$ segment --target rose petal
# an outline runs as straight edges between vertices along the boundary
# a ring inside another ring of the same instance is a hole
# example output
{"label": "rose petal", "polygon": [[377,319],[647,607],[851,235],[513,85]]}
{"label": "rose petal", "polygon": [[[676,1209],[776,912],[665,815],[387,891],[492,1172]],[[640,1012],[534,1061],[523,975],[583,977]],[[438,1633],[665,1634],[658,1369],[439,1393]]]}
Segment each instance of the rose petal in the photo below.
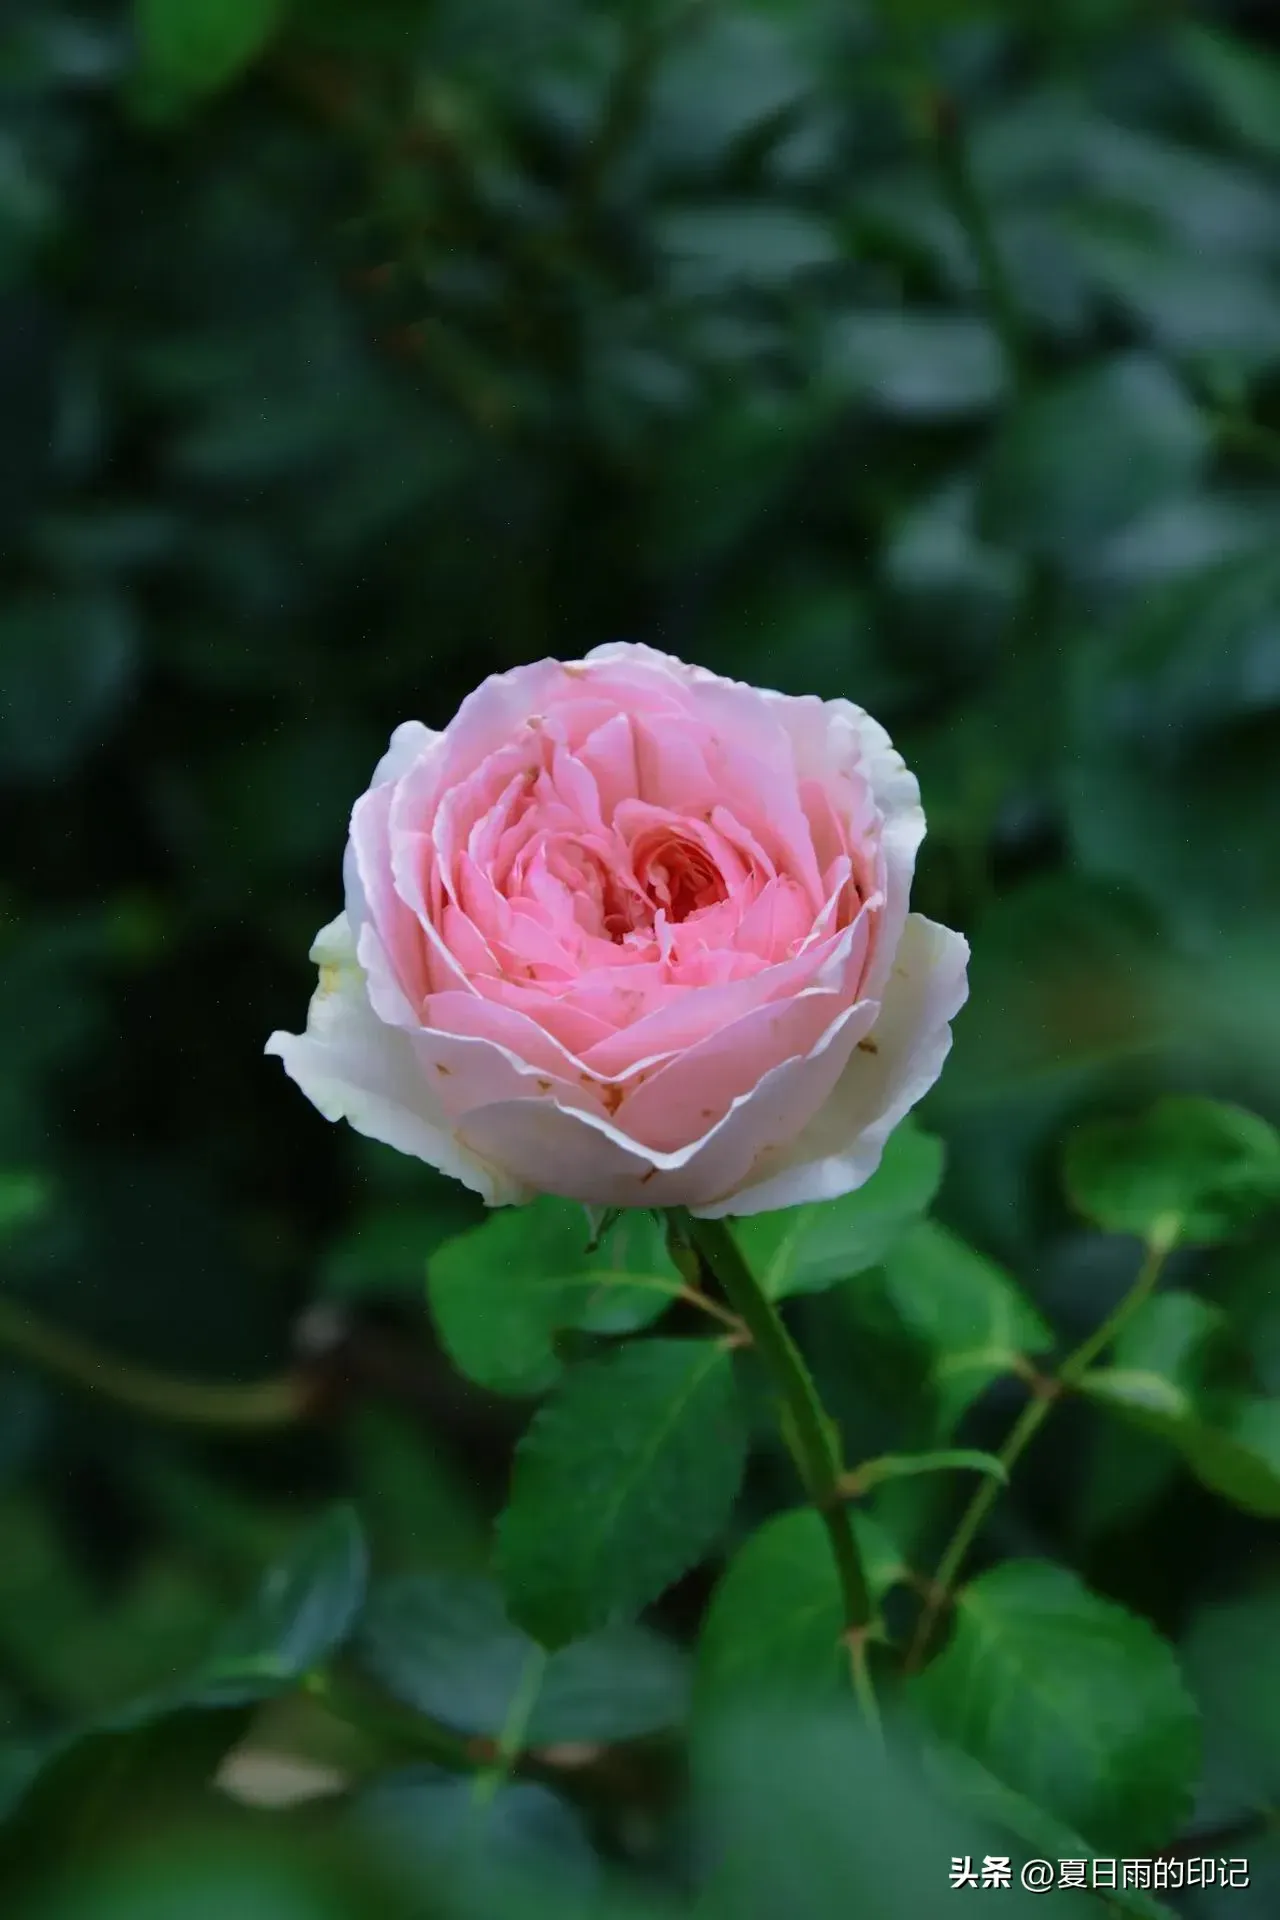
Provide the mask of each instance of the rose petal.
{"label": "rose petal", "polygon": [[309,953],[320,969],[320,981],[310,1003],[305,1034],[272,1033],[264,1051],[281,1059],[287,1073],[328,1120],[346,1119],[358,1132],[422,1160],[463,1183],[491,1205],[521,1203],[534,1197],[510,1173],[488,1165],[455,1135],[419,1065],[410,1036],[379,1019],[370,1006],[345,912],[320,931]]}
{"label": "rose petal", "polygon": [[913,913],[908,918],[879,1018],[868,1036],[874,1049],[856,1048],[826,1104],[792,1141],[761,1157],[740,1189],[717,1204],[695,1210],[707,1217],[743,1215],[836,1198],[863,1185],[877,1169],[889,1133],[936,1081],[951,1046],[950,1022],[966,1001],[968,944],[960,934]]}
{"label": "rose petal", "polygon": [[518,1100],[480,1108],[458,1123],[458,1135],[484,1159],[502,1165],[527,1187],[596,1205],[663,1207],[681,1205],[710,1213],[722,1195],[734,1191],[750,1169],[776,1142],[789,1140],[809,1115],[828,1098],[864,1028],[874,1019],[874,1008],[860,1005],[845,1009],[809,1055],[775,1065],[706,1135],[669,1153],[639,1147],[607,1120],[589,1112],[570,1112],[544,1101]]}

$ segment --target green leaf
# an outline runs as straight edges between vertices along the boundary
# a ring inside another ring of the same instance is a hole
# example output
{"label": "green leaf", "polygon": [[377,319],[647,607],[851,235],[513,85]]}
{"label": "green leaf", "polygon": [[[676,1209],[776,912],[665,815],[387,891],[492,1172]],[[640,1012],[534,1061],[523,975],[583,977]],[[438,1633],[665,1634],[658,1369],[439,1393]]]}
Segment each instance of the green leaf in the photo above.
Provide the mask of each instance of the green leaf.
{"label": "green leaf", "polygon": [[1211,446],[1199,411],[1159,360],[1136,353],[1077,372],[1025,400],[995,441],[982,478],[979,523],[981,532],[1026,553],[1056,559],[1078,555],[1160,501],[1185,490],[1199,476]]}
{"label": "green leaf", "polygon": [[[850,1688],[849,1656],[841,1640],[844,1624],[841,1590],[826,1529],[819,1514],[809,1506],[777,1515],[753,1533],[733,1557],[718,1584],[704,1620],[697,1651],[695,1698],[699,1711],[727,1694],[779,1692],[790,1701],[798,1694],[844,1693]],[[852,1515],[872,1596],[877,1602],[907,1571],[892,1541],[868,1515]]]}
{"label": "green leaf", "polygon": [[1167,1430],[1201,1484],[1245,1510],[1264,1517],[1280,1518],[1280,1401],[1252,1394],[1224,1401],[1213,1410],[1212,1423],[1178,1423],[1176,1431]]}
{"label": "green leaf", "polygon": [[832,324],[825,341],[822,370],[829,383],[888,415],[904,419],[945,419],[987,412],[1001,401],[1008,384],[1009,371],[999,340],[986,321],[972,315],[895,312],[849,314]]}
{"label": "green leaf", "polygon": [[[945,1800],[958,1809],[1001,1826],[1036,1859],[1104,1861],[1096,1879],[1090,1864],[1090,1881],[1102,1892],[1108,1909],[1136,1916],[1136,1920],[1176,1920],[1172,1910],[1139,1888],[1122,1888],[1115,1858],[1102,1854],[1064,1822],[1000,1781],[964,1753],[928,1745],[924,1754],[926,1776]],[[1107,1885],[1110,1872],[1115,1874],[1115,1886]]]}
{"label": "green leaf", "polygon": [[865,1323],[871,1331],[889,1329],[907,1347],[920,1386],[931,1402],[934,1429],[940,1439],[953,1431],[964,1412],[995,1378],[1015,1370],[1026,1356],[1046,1351],[1053,1343],[1053,1333],[1013,1280],[998,1266],[937,1223],[924,1221],[905,1234],[878,1271],[859,1278],[840,1293],[841,1307],[854,1329]]}
{"label": "green leaf", "polygon": [[[1267,546],[1274,509],[1268,494],[1206,486],[1162,503],[1097,550],[1089,576],[1106,590],[1119,593],[1121,607],[1131,611],[1135,591],[1159,594],[1176,582],[1167,596],[1167,611],[1172,613],[1175,600],[1195,605],[1206,580],[1215,570],[1226,577],[1255,568]],[[1189,655],[1199,654],[1195,670],[1210,700],[1224,689],[1247,705],[1266,696],[1267,670],[1262,646],[1249,659],[1247,634],[1218,634],[1213,647],[1204,622],[1186,622]],[[1123,642],[1125,627],[1101,622],[1075,635],[1071,651],[1076,669],[1084,659],[1103,669],[1129,670]],[[1138,718],[1126,704],[1106,713],[1106,735],[1133,734],[1133,720],[1154,748],[1160,724],[1152,713]],[[1172,660],[1152,661],[1145,675],[1154,706],[1162,705],[1162,689],[1153,684]],[[1182,718],[1196,728],[1206,717],[1203,705],[1196,714],[1189,705]],[[1086,753],[1091,743],[1086,734],[1079,745]]]}
{"label": "green leaf", "polygon": [[1276,1651],[1280,1641],[1280,1587],[1273,1578],[1233,1597],[1209,1602],[1194,1613],[1180,1650],[1188,1682],[1200,1702],[1205,1724],[1205,1788],[1212,1801],[1209,1820],[1232,1819],[1280,1801],[1280,1663]]}
{"label": "green leaf", "polygon": [[[940,611],[946,607],[949,627],[962,646],[983,647],[1008,614],[1022,585],[1027,564],[1018,557],[979,539],[974,527],[975,489],[971,475],[965,472],[906,500],[886,529],[882,565],[886,582],[922,636],[936,636]],[[1009,781],[1010,769],[1021,767],[1028,745],[1027,729],[1011,730],[1001,711],[1017,688],[1013,678],[1005,686],[985,684],[983,703],[965,710],[948,709],[946,725],[923,737],[913,752],[913,766],[920,761],[922,744],[931,759],[943,761],[947,776],[930,780],[928,766],[917,767],[932,836],[941,811],[969,812],[967,787],[984,795],[994,784],[998,801]],[[994,714],[990,705],[992,693],[1004,696]],[[959,727],[961,739],[951,737]]]}
{"label": "green leaf", "polygon": [[338,1505],[305,1530],[289,1555],[268,1571],[252,1604],[227,1629],[187,1694],[198,1704],[235,1704],[257,1700],[290,1688],[330,1657],[347,1637],[363,1603],[367,1580],[367,1552],[359,1522],[352,1508]]}
{"label": "green leaf", "polygon": [[1170,1649],[1145,1621],[1091,1592],[1068,1570],[1038,1561],[1010,1561],[982,1575],[958,1595],[954,1632],[945,1650],[915,1685],[917,1697],[938,1732],[998,1778],[1073,1827],[1102,1850],[1135,1854],[1164,1845],[1178,1829],[1189,1808],[1199,1762],[1198,1716]]}
{"label": "green leaf", "polygon": [[1176,243],[1159,241],[1146,233],[1115,232],[1107,222],[1098,233],[1078,223],[1071,246],[1093,282],[1169,354],[1199,359],[1216,376],[1229,366],[1247,381],[1274,364],[1280,354],[1280,285],[1260,265],[1219,262],[1212,276],[1205,276],[1201,260]]}
{"label": "green leaf", "polygon": [[0,1873],[11,1896],[20,1875],[44,1875],[79,1866],[97,1851],[119,1847],[132,1835],[149,1841],[164,1818],[189,1812],[191,1801],[208,1785],[224,1757],[243,1736],[252,1716],[247,1708],[230,1705],[214,1711],[175,1708],[171,1700],[144,1703],[32,1750],[19,1776],[7,1782],[10,1792],[0,1833]]}
{"label": "green leaf", "polygon": [[647,1212],[631,1209],[604,1234],[601,1246],[591,1253],[589,1224],[581,1205],[544,1197],[526,1207],[497,1210],[483,1224],[447,1242],[432,1255],[427,1270],[430,1302],[441,1338],[456,1366],[478,1384],[500,1393],[537,1394],[554,1385],[564,1372],[555,1337],[571,1328],[604,1334],[633,1332],[655,1321],[679,1294],[682,1283],[667,1254],[663,1227]]}
{"label": "green leaf", "polygon": [[1129,1421],[1123,1425],[1105,1421],[1093,1423],[1085,1435],[1070,1496],[1070,1514],[1064,1537],[1072,1542],[1077,1557],[1098,1551],[1102,1543],[1112,1545],[1133,1540],[1158,1503],[1169,1498],[1182,1470],[1178,1455],[1160,1438]]}
{"label": "green leaf", "polygon": [[31,1751],[18,1779],[7,1783],[18,1809],[5,1830],[3,1858],[29,1865],[63,1861],[69,1822],[83,1848],[115,1842],[132,1823],[154,1824],[161,1801],[188,1797],[207,1784],[224,1755],[242,1738],[256,1704],[295,1685],[344,1640],[362,1604],[366,1575],[364,1541],[353,1512],[338,1506],[302,1533],[291,1553],[268,1573],[253,1604],[225,1630],[211,1656],[185,1678]]}
{"label": "green leaf", "polygon": [[[1092,871],[1138,888],[1166,920],[1220,949],[1227,911],[1250,931],[1280,904],[1280,879],[1265,838],[1240,828],[1264,806],[1275,756],[1274,721],[1280,706],[1277,636],[1280,559],[1265,526],[1238,551],[1166,582],[1081,639],[1072,651],[1067,684],[1070,747],[1062,768],[1069,838],[1077,860]],[[1177,1025],[1185,1034],[1224,1019],[1199,970],[1193,970]]]}
{"label": "green leaf", "polygon": [[991,1453],[975,1449],[959,1448],[904,1454],[885,1455],[866,1461],[846,1477],[846,1486],[859,1497],[887,1481],[952,1470],[972,1471],[994,1479],[1003,1485],[1008,1484],[1008,1472],[1003,1462]]}
{"label": "green leaf", "polygon": [[579,1911],[579,1897],[594,1890],[600,1868],[581,1814],[543,1785],[522,1781],[504,1784],[486,1802],[477,1802],[473,1783],[423,1766],[396,1770],[377,1778],[359,1794],[352,1808],[352,1820],[381,1856],[390,1855],[397,1888],[422,1889],[413,1913],[448,1914],[451,1920],[488,1920],[491,1915],[536,1915],[544,1909],[530,1897],[537,1892],[556,1894],[556,1909],[572,1915]]}
{"label": "green leaf", "polygon": [[575,1367],[558,1393],[537,1414],[516,1452],[510,1501],[498,1524],[498,1570],[512,1617],[551,1650],[641,1609],[715,1546],[732,1510],[744,1467],[746,1435],[730,1354],[719,1341],[650,1341],[630,1346]]}
{"label": "green leaf", "polygon": [[1236,1337],[1248,1352],[1251,1374],[1265,1391],[1280,1398],[1280,1236],[1268,1235],[1245,1241],[1215,1258],[1213,1265],[1213,1297],[1227,1312]]}
{"label": "green leaf", "polygon": [[[807,1704],[801,1712],[772,1700],[758,1706],[743,1700],[711,1716],[694,1748],[695,1778],[708,1877],[697,1911],[702,1920],[776,1920],[783,1914],[813,1920],[948,1920],[969,1901],[952,1886],[950,1867],[968,1856],[981,1874],[985,1857],[1010,1854],[998,1830],[946,1805],[861,1723],[851,1704]],[[1011,1881],[992,1907],[1013,1920],[1026,1920],[1037,1911],[1036,1897],[1020,1889],[1016,1860]],[[1069,1920],[1097,1912],[1087,1895],[1056,1894],[1051,1913]]]}
{"label": "green leaf", "polygon": [[878,1170],[864,1186],[837,1200],[755,1215],[734,1223],[733,1232],[760,1286],[772,1300],[824,1290],[881,1262],[904,1232],[928,1210],[941,1181],[944,1157],[941,1142],[906,1121],[889,1138]]}
{"label": "green leaf", "polygon": [[1280,157],[1280,64],[1255,41],[1247,44],[1221,31],[1194,22],[1179,27],[1175,43],[1186,69],[1204,93],[1225,129],[1237,135],[1244,144],[1272,158]]}
{"label": "green leaf", "polygon": [[135,0],[135,23],[143,60],[143,74],[165,95],[181,100],[212,94],[231,82],[260,55],[283,21],[286,0]]}
{"label": "green leaf", "polygon": [[1280,1134],[1261,1118],[1236,1106],[1195,1096],[1166,1096],[1136,1120],[1100,1120],[1078,1131],[1068,1142],[1065,1163],[1066,1190],[1077,1209],[1104,1231],[1131,1233],[1149,1240],[1159,1236],[1191,1244],[1212,1244],[1230,1238],[1280,1202]]}
{"label": "green leaf", "polygon": [[677,209],[658,216],[652,227],[653,238],[667,262],[667,271],[681,292],[707,294],[740,284],[767,287],[788,286],[798,277],[839,263],[841,255],[837,237],[827,222],[804,210],[765,202],[751,201]]}
{"label": "green leaf", "polygon": [[682,1723],[688,1703],[685,1661],[675,1646],[640,1626],[622,1623],[548,1654],[511,1622],[496,1584],[482,1577],[427,1575],[406,1577],[376,1590],[361,1623],[356,1649],[362,1667],[400,1702],[465,1734],[499,1737],[510,1724],[517,1705],[523,1719],[522,1747],[631,1739]]}
{"label": "green leaf", "polygon": [[1268,1517],[1280,1517],[1280,1400],[1238,1390],[1242,1366],[1232,1367],[1229,1321],[1222,1310],[1190,1294],[1171,1290],[1149,1301],[1116,1341],[1110,1365],[1086,1373],[1078,1384],[1090,1397],[1174,1446],[1203,1485],[1247,1510]]}
{"label": "green leaf", "polygon": [[813,59],[785,19],[766,17],[766,9],[755,7],[705,13],[691,31],[671,38],[654,78],[653,117],[638,136],[651,151],[650,165],[699,178],[731,168],[735,156],[758,133],[801,105],[813,90]]}
{"label": "green leaf", "polygon": [[371,1400],[351,1409],[342,1427],[347,1479],[358,1497],[374,1563],[389,1573],[478,1569],[488,1563],[489,1529],[485,1489],[478,1486],[470,1463],[448,1446],[439,1432],[425,1427],[415,1409]]}

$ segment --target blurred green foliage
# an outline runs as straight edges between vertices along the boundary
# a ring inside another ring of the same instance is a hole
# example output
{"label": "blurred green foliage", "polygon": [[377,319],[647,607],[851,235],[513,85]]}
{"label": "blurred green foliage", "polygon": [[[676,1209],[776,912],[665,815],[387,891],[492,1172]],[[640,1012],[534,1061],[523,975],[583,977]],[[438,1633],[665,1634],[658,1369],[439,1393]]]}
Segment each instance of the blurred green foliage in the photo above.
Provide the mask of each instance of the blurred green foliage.
{"label": "blurred green foliage", "polygon": [[[1053,1170],[1063,1130],[1169,1090],[1209,1092],[1280,1119],[1280,807],[1280,41],[1268,7],[1081,0],[1035,10],[963,0],[213,0],[7,0],[0,21],[0,1539],[0,1786],[36,1744],[195,1671],[269,1561],[302,1542],[336,1495],[357,1501],[384,1575],[476,1578],[522,1411],[458,1380],[426,1314],[423,1258],[479,1219],[469,1194],[317,1117],[261,1052],[268,1031],[301,1021],[313,931],[337,909],[345,818],[394,724],[411,715],[440,726],[483,673],[628,637],[783,690],[853,697],[883,720],[920,776],[930,825],[916,903],[972,940],[972,998],[926,1118],[949,1148],[940,1217],[988,1257],[971,1271],[975,1325],[1015,1268],[1043,1315],[1079,1339],[1127,1285],[1129,1249],[1072,1222]],[[692,1874],[687,1837],[642,1768],[602,1817],[530,1779],[507,1790],[480,1881],[453,1783],[424,1759],[330,1829],[182,1786],[242,1731],[230,1703],[148,1748],[130,1731],[125,1784],[77,1853],[57,1816],[20,1911],[49,1920],[345,1920],[356,1913],[542,1912],[500,1880],[504,1860],[553,1862],[557,1916],[591,1910],[599,1840],[646,1883],[608,1911],[653,1919]],[[1068,1418],[1037,1449],[991,1531],[996,1549],[1062,1555],[1186,1647],[1210,1734],[1201,1813],[1239,1814],[1241,1743],[1278,1749],[1248,1683],[1280,1663],[1280,1561],[1261,1521],[1211,1505],[1186,1464],[1119,1420],[1085,1442]],[[900,1874],[900,1912],[929,1916],[946,1879],[917,1871],[919,1811],[821,1727],[807,1747],[742,1742],[715,1815],[749,1840],[726,1912],[827,1914]],[[796,1322],[850,1438],[885,1451],[894,1342],[869,1350],[840,1293],[799,1301]],[[1177,1277],[1217,1301],[1276,1393],[1280,1254],[1266,1238],[1227,1253],[1178,1252]],[[154,1377],[232,1390],[202,1423],[143,1418],[81,1389],[80,1342]],[[361,1756],[314,1701],[267,1717],[260,1744],[345,1778]],[[886,1489],[886,1512],[928,1542],[959,1498],[950,1475]],[[945,1245],[932,1227],[872,1277],[890,1308]],[[951,1409],[980,1446],[1008,1424],[998,1389]],[[1195,1894],[1193,1914],[1270,1912],[1260,1849],[1252,1895]],[[666,1632],[688,1640],[707,1596],[696,1577],[662,1605]],[[768,1456],[747,1483],[745,1528],[786,1498]],[[771,1847],[795,1804],[817,1823],[806,1865]],[[858,1778],[877,1817],[851,1837],[831,1780]],[[534,1314],[512,1368],[557,1364]],[[51,1357],[11,1334],[28,1317],[74,1344]]]}

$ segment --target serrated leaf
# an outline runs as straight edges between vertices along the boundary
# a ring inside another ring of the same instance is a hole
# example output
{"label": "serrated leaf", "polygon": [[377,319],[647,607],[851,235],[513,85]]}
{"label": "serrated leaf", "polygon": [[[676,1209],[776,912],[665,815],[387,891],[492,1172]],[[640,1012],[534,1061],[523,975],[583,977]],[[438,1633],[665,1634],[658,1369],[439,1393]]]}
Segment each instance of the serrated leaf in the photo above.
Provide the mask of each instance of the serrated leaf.
{"label": "serrated leaf", "polygon": [[462,1733],[497,1738],[508,1727],[517,1704],[522,1717],[521,1747],[632,1739],[682,1722],[687,1706],[687,1665],[678,1648],[638,1625],[614,1626],[548,1654],[511,1622],[496,1584],[480,1576],[422,1575],[403,1578],[376,1590],[361,1623],[356,1652],[362,1667],[396,1699]]}
{"label": "serrated leaf", "polygon": [[653,1341],[641,1342],[573,1368],[559,1392],[539,1410],[516,1453],[509,1504],[498,1522],[498,1571],[512,1617],[543,1645],[552,1650],[639,1611],[713,1548],[732,1510],[745,1464],[746,1434],[730,1354],[720,1341]]}
{"label": "serrated leaf", "polygon": [[1171,1291],[1150,1300],[1121,1333],[1108,1366],[1088,1371],[1079,1382],[1082,1392],[1173,1446],[1202,1484],[1250,1512],[1280,1518],[1280,1402],[1242,1389],[1243,1365],[1232,1366],[1229,1323],[1222,1310],[1188,1293]]}
{"label": "serrated leaf", "polygon": [[761,1288],[774,1300],[801,1293],[821,1291],[880,1262],[903,1233],[928,1210],[942,1179],[943,1144],[907,1121],[889,1137],[879,1169],[865,1185],[840,1199],[751,1216],[734,1223],[733,1232]]}
{"label": "serrated leaf", "polygon": [[1170,1649],[1147,1622],[1092,1593],[1068,1570],[1038,1561],[1009,1561],[980,1576],[959,1594],[952,1639],[914,1687],[926,1715],[942,1736],[1003,1781],[1079,1831],[1093,1846],[1119,1854],[1160,1848],[1176,1833],[1190,1805],[1199,1765],[1199,1718]]}
{"label": "serrated leaf", "polygon": [[483,1224],[447,1242],[433,1254],[427,1266],[429,1298],[441,1338],[454,1363],[472,1380],[494,1392],[521,1394],[542,1393],[561,1378],[564,1368],[556,1347],[556,1335],[572,1329],[608,1334],[632,1332],[655,1321],[679,1294],[682,1283],[667,1254],[663,1228],[648,1212],[631,1209],[604,1232],[600,1245],[591,1252],[589,1224],[580,1205],[544,1197],[524,1208],[495,1211]]}
{"label": "serrated leaf", "polygon": [[367,1581],[367,1550],[359,1521],[352,1508],[338,1505],[305,1530],[289,1555],[268,1571],[253,1602],[238,1619],[232,1621],[187,1694],[196,1704],[234,1704],[259,1700],[289,1688],[326,1660],[348,1636],[363,1603]]}
{"label": "serrated leaf", "polygon": [[[724,1696],[779,1691],[787,1697],[848,1691],[850,1684],[849,1655],[841,1640],[844,1624],[841,1590],[825,1525],[816,1510],[806,1507],[777,1515],[757,1530],[734,1555],[713,1594],[698,1643],[694,1695],[700,1710]],[[861,1513],[851,1516],[873,1600],[877,1601],[905,1575],[905,1566],[893,1542],[873,1520]]]}
{"label": "serrated leaf", "polygon": [[1093,366],[1027,398],[996,438],[983,474],[978,525],[983,534],[1029,554],[1060,560],[1083,552],[1160,501],[1183,491],[1195,480],[1208,457],[1211,443],[1199,411],[1159,360],[1136,353]]}
{"label": "serrated leaf", "polygon": [[995,1378],[1014,1370],[1026,1356],[1042,1352],[1053,1344],[1053,1333],[1010,1276],[937,1222],[922,1222],[903,1236],[879,1270],[852,1282],[840,1295],[845,1315],[856,1329],[864,1315],[871,1330],[883,1330],[887,1319],[911,1351],[920,1386],[930,1399],[934,1431],[940,1439],[952,1432],[965,1410]]}
{"label": "serrated leaf", "polygon": [[1166,1096],[1136,1120],[1100,1120],[1078,1131],[1067,1143],[1064,1178],[1070,1199],[1087,1218],[1106,1231],[1131,1233],[1147,1239],[1160,1235],[1191,1244],[1214,1244],[1247,1227],[1266,1210],[1280,1203],[1280,1134],[1259,1116],[1225,1103],[1194,1096]]}

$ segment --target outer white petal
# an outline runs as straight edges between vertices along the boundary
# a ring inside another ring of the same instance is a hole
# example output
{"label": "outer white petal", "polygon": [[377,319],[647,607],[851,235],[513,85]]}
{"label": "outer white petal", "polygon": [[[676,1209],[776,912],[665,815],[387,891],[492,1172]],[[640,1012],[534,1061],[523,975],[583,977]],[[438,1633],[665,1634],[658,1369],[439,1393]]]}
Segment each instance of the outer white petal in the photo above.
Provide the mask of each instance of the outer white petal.
{"label": "outer white petal", "polygon": [[[376,765],[370,784],[370,790],[397,780],[441,742],[445,736],[430,729],[423,723],[411,720],[402,723],[393,730],[387,749]],[[343,858],[344,899],[347,911],[356,930],[368,918],[368,906],[358,869],[355,847],[349,834]]]}
{"label": "outer white petal", "polygon": [[281,1059],[287,1073],[328,1120],[346,1119],[357,1131],[431,1165],[477,1192],[491,1206],[531,1200],[533,1194],[459,1142],[417,1060],[412,1035],[379,1019],[371,1007],[345,912],[320,931],[309,955],[320,969],[320,981],[310,1003],[305,1034],[272,1033],[264,1051]]}
{"label": "outer white petal", "polygon": [[674,680],[687,684],[691,682],[712,682],[723,678],[709,669],[686,662],[677,657],[642,642],[613,641],[600,644],[589,651],[580,664],[588,665],[599,662],[636,663],[655,668],[667,673]]}
{"label": "outer white petal", "polygon": [[886,873],[886,901],[876,951],[862,990],[884,1000],[891,971],[888,960],[898,952],[908,918],[909,900],[917,854],[927,828],[916,776],[910,771],[882,726],[864,711],[842,701],[832,704],[854,719],[874,797],[883,818],[881,841]]}
{"label": "outer white petal", "polygon": [[914,914],[907,918],[879,1018],[871,1032],[875,1052],[856,1048],[825,1105],[787,1146],[762,1154],[739,1190],[710,1204],[690,1208],[703,1217],[741,1216],[839,1197],[863,1185],[877,1169],[889,1133],[937,1080],[951,1045],[950,1022],[966,1001],[968,944],[960,934]]}
{"label": "outer white petal", "polygon": [[870,997],[881,998],[907,915],[916,857],[927,827],[917,782],[880,722],[846,699],[819,700],[816,696],[785,696],[771,692],[765,694],[790,736],[800,777],[818,780],[832,790],[837,803],[841,786],[854,772],[866,778],[881,818],[880,843],[885,865],[885,900],[875,952],[861,990]]}
{"label": "outer white petal", "polygon": [[409,720],[394,728],[387,750],[377,764],[370,785],[376,787],[398,779],[444,737],[418,721]]}
{"label": "outer white petal", "polygon": [[528,1189],[556,1194],[596,1206],[643,1207],[687,1206],[707,1212],[722,1195],[735,1192],[774,1142],[793,1139],[806,1117],[822,1107],[840,1078],[853,1049],[877,1019],[876,1003],[862,1002],[840,1014],[808,1055],[783,1061],[764,1074],[756,1086],[735,1101],[727,1114],[701,1137],[672,1152],[643,1147],[596,1111],[570,1110],[547,1099],[503,1099],[476,1108],[457,1120],[458,1134],[488,1163],[499,1163]]}

